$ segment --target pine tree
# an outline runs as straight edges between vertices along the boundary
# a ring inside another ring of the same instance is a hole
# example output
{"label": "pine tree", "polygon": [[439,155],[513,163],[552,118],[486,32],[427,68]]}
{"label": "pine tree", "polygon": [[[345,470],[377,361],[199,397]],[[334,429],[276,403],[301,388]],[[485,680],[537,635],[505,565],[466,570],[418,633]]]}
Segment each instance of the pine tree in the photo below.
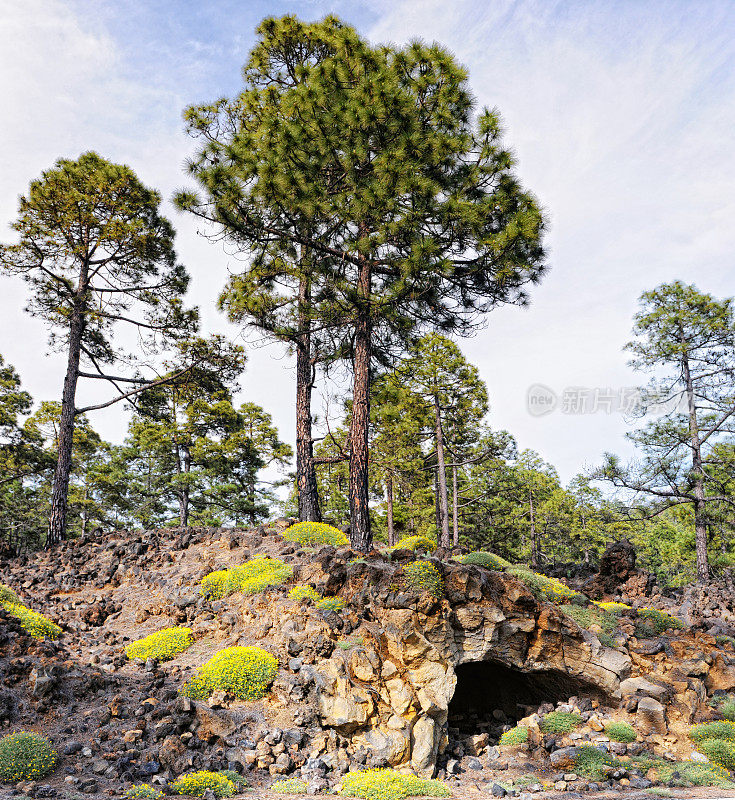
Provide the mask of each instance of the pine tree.
{"label": "pine tree", "polygon": [[707,473],[705,466],[708,455],[719,441],[735,432],[735,400],[732,389],[735,378],[735,324],[732,299],[721,300],[676,280],[641,295],[641,307],[634,319],[634,339],[625,347],[634,354],[630,365],[637,369],[655,373],[647,392],[649,407],[658,417],[630,436],[645,454],[642,463],[625,468],[615,456],[608,455],[606,463],[596,475],[637,496],[646,496],[657,503],[654,513],[678,504],[691,504],[694,514],[697,583],[704,584],[709,579],[708,530],[708,506],[717,502],[732,503],[728,494],[710,490],[715,484],[713,475]]}
{"label": "pine tree", "polygon": [[[181,299],[189,280],[183,267],[177,263],[173,246],[174,232],[169,222],[159,214],[160,195],[144,186],[129,167],[114,164],[89,151],[75,160],[60,159],[56,166],[31,183],[28,195],[20,198],[19,216],[12,226],[20,235],[17,243],[0,247],[0,268],[23,277],[30,289],[29,313],[44,320],[51,330],[51,345],[67,353],[67,367],[61,403],[57,460],[46,544],[50,547],[65,538],[69,481],[75,421],[81,414],[133,397],[149,382],[136,371],[124,376],[106,371],[112,364],[129,363],[133,356],[116,348],[112,341],[119,328],[132,328],[150,355],[167,339],[189,329],[197,319],[194,312],[184,310]],[[77,384],[80,378],[108,381],[117,393],[108,401],[81,408],[76,406]]]}
{"label": "pine tree", "polygon": [[[258,250],[273,241],[282,253],[286,243],[306,249],[314,265],[313,286],[319,286],[320,300],[314,305],[319,324],[336,335],[334,351],[350,361],[353,377],[349,443],[351,544],[361,552],[371,549],[368,470],[371,367],[403,349],[412,335],[423,329],[466,330],[478,315],[502,303],[524,303],[526,284],[538,279],[542,270],[542,216],[533,198],[521,189],[513,174],[513,158],[502,146],[498,115],[485,109],[475,118],[465,73],[444,49],[416,42],[404,48],[372,47],[351,28],[330,17],[314,26],[286,17],[264,21],[258,31],[262,44],[253,51],[261,56],[245,70],[245,89],[234,99],[187,112],[190,123],[207,141],[191,168],[207,194],[204,200],[189,192],[179,195],[179,205],[218,222]],[[268,41],[284,36],[307,50],[317,41],[319,54],[298,68],[295,82],[283,63],[284,86],[264,85],[258,73],[270,69]]]}

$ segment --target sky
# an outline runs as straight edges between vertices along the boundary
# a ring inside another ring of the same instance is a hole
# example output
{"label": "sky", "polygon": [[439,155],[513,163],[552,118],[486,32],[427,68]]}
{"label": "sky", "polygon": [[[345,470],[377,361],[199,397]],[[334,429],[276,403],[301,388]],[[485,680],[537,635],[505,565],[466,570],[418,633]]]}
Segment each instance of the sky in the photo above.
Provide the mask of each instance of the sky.
{"label": "sky", "polygon": [[[490,313],[484,330],[459,344],[489,386],[492,427],[510,430],[522,448],[533,448],[556,467],[564,481],[599,462],[604,452],[634,453],[625,437],[630,421],[614,409],[623,392],[646,380],[629,369],[623,348],[641,291],[678,278],[720,297],[735,295],[735,2],[631,0],[367,0],[272,2],[257,0],[0,0],[0,241],[11,240],[18,195],[60,156],[73,158],[89,149],[134,168],[143,181],[163,193],[165,210],[177,229],[177,251],[193,277],[188,299],[202,308],[203,331],[243,337],[216,309],[216,299],[236,261],[199,234],[197,223],[171,207],[172,192],[188,184],[183,165],[195,146],[183,130],[181,112],[188,105],[234,94],[260,19],[289,12],[308,20],[335,13],[374,42],[439,41],[466,67],[477,104],[499,109],[522,183],[536,195],[546,212],[549,273],[533,291],[529,309],[506,308]],[[37,401],[60,398],[65,360],[49,353],[43,324],[24,313],[25,289],[20,279],[0,275],[0,351]],[[241,397],[266,407],[286,440],[293,442],[295,381],[292,361],[278,346],[251,341]],[[121,441],[127,422],[118,409],[97,413],[92,423],[105,438]],[[595,397],[615,399],[578,414],[563,400],[579,396],[580,387]],[[549,414],[530,413],[528,392],[559,399]],[[82,400],[97,396],[82,388]]]}

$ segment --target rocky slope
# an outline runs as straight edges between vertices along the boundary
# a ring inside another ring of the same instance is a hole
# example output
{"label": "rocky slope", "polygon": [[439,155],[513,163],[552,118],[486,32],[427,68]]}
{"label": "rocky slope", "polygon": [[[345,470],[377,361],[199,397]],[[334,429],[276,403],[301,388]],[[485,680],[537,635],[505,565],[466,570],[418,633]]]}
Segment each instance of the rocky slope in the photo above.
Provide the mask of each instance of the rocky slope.
{"label": "rocky slope", "polygon": [[[458,564],[439,550],[429,561],[442,574],[442,598],[408,587],[401,575],[415,554],[400,550],[362,558],[345,547],[301,548],[280,536],[286,522],[255,530],[169,530],[115,534],[68,543],[52,553],[0,563],[0,580],[18,592],[27,605],[49,616],[65,630],[59,641],[34,641],[9,614],[0,610],[0,732],[24,728],[48,734],[63,757],[57,770],[40,784],[18,787],[31,796],[118,795],[134,782],[147,781],[164,787],[175,777],[193,769],[234,769],[245,774],[250,785],[265,790],[277,777],[301,775],[314,793],[334,786],[348,769],[385,765],[446,778],[456,789],[522,793],[646,788],[656,780],[655,769],[612,767],[594,781],[574,773],[575,754],[586,741],[624,758],[646,752],[673,761],[692,757],[688,725],[712,717],[711,697],[735,690],[735,651],[727,625],[720,620],[656,635],[640,625],[633,610],[621,612],[613,641],[593,625],[582,627],[556,604],[541,603],[518,577],[478,566]],[[261,701],[239,702],[219,691],[205,702],[182,697],[178,691],[195,670],[218,650],[231,645],[258,645],[277,657],[280,669],[268,695]],[[294,581],[342,599],[345,608],[332,612],[287,597],[293,583],[250,596],[236,594],[211,602],[199,595],[199,581],[213,570],[240,564],[257,555],[277,557],[294,567]],[[196,644],[166,664],[129,662],[124,653],[125,644],[174,624],[192,627]],[[567,732],[549,732],[543,716],[554,709],[580,714],[582,724]],[[628,720],[639,732],[635,743],[611,742],[604,729],[611,720]],[[515,747],[497,746],[501,733],[519,723],[529,730],[527,742]],[[596,583],[599,598],[616,589],[604,577]]]}

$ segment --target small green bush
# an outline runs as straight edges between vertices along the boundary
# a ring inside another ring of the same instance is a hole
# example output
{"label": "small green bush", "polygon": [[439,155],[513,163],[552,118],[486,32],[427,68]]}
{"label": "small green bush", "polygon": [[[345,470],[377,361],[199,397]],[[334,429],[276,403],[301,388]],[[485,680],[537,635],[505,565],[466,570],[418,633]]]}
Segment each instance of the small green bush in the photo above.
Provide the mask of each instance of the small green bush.
{"label": "small green bush", "polygon": [[368,769],[347,773],[343,778],[339,792],[340,796],[365,798],[365,800],[401,800],[406,797],[412,796],[427,797],[449,797],[451,793],[443,783],[437,780],[427,779],[408,774],[402,774],[390,769]]}
{"label": "small green bush", "polygon": [[185,627],[173,627],[156,632],[132,643],[125,648],[126,656],[130,659],[142,659],[153,658],[162,661],[167,661],[189,648],[194,642],[192,629]]}
{"label": "small green bush", "polygon": [[198,771],[178,778],[170,787],[172,792],[176,794],[194,796],[203,796],[206,789],[211,789],[217,797],[230,797],[236,792],[236,785],[225,776],[218,772],[204,771]]}
{"label": "small green bush", "polygon": [[491,570],[502,571],[512,567],[511,563],[500,557],[492,553],[484,551],[475,551],[459,556],[454,559],[460,563],[481,566]]}
{"label": "small green bush", "polygon": [[219,774],[225,777],[234,783],[238,788],[242,787],[247,786],[247,781],[244,776],[234,770],[220,770]]}
{"label": "small green bush", "polygon": [[163,797],[163,793],[158,789],[147,784],[139,784],[128,789],[125,793],[125,797],[131,800],[159,800]]}
{"label": "small green bush", "polygon": [[499,742],[500,746],[515,746],[527,743],[528,742],[529,732],[527,727],[523,726],[516,726],[502,733]]}
{"label": "small green bush", "polygon": [[574,771],[580,775],[595,780],[599,780],[605,776],[606,772],[604,768],[617,766],[619,762],[607,753],[591,745],[583,745],[579,750],[574,760]]}
{"label": "small green bush", "polygon": [[631,743],[636,741],[637,737],[637,733],[634,727],[626,722],[610,722],[605,727],[605,734],[613,741],[624,743]]}
{"label": "small green bush", "polygon": [[730,779],[730,775],[727,769],[712,763],[704,763],[696,761],[682,761],[678,762],[664,762],[655,766],[657,779],[662,783],[672,786],[686,788],[698,786],[711,786],[724,789],[732,789],[735,785]]}
{"label": "small green bush", "polygon": [[444,586],[444,582],[437,568],[431,563],[427,561],[413,561],[403,566],[402,570],[403,576],[403,582],[406,588],[419,592],[425,591],[437,598],[442,597]]}
{"label": "small green bush", "polygon": [[716,706],[717,711],[728,721],[735,722],[735,699],[731,696],[727,696],[720,701]]}
{"label": "small green bush", "polygon": [[54,769],[58,756],[51,744],[46,738],[34,732],[21,731],[9,734],[0,739],[0,781],[7,782],[15,782],[23,780],[37,780],[46,776]]}
{"label": "small green bush", "polygon": [[618,620],[613,614],[600,608],[593,606],[588,606],[584,607],[579,605],[566,604],[559,606],[563,613],[572,618],[579,626],[588,630],[594,625],[598,626],[602,629],[602,633],[611,638],[617,629],[618,625]]}
{"label": "small green bush", "polygon": [[556,604],[569,603],[587,604],[587,598],[582,594],[570,588],[556,578],[552,578],[536,573],[525,567],[511,567],[505,572],[518,578],[532,593],[539,600]]}
{"label": "small green bush", "polygon": [[414,536],[404,537],[392,548],[393,550],[406,549],[414,551],[421,550],[428,552],[432,552],[437,549],[437,542],[428,537],[416,535]]}
{"label": "small green bush", "polygon": [[570,712],[555,711],[546,714],[540,724],[540,728],[544,733],[559,734],[565,734],[570,732],[582,724],[582,717],[578,714]]}
{"label": "small green bush", "polygon": [[335,597],[327,597],[316,603],[316,607],[321,610],[339,612],[344,608],[345,604],[341,598]]}
{"label": "small green bush", "polygon": [[348,545],[350,540],[342,531],[328,524],[313,522],[301,522],[291,526],[284,531],[283,536],[286,540],[297,543],[303,546],[330,545],[337,547]]}
{"label": "small green bush", "polygon": [[0,583],[0,604],[9,603],[11,604],[22,605],[21,601],[16,593],[11,588],[4,584]]}
{"label": "small green bush", "polygon": [[299,601],[305,600],[309,600],[316,603],[322,599],[321,595],[310,585],[305,585],[301,586],[294,586],[289,592],[288,596],[292,599]]}
{"label": "small green bush", "polygon": [[271,785],[270,791],[277,793],[290,794],[306,794],[308,790],[308,784],[304,780],[297,778],[290,778],[280,780]]}
{"label": "small green bush", "polygon": [[43,615],[28,608],[24,604],[4,602],[0,604],[10,614],[18,619],[22,627],[32,636],[37,639],[42,639],[46,638],[53,639],[57,638],[62,632],[61,628]]}
{"label": "small green bush", "polygon": [[716,721],[706,723],[698,724],[691,727],[688,734],[691,740],[698,743],[706,740],[715,739],[735,742],[735,722],[727,721]]}
{"label": "small green bush", "polygon": [[698,743],[697,749],[706,756],[712,763],[720,766],[730,771],[735,770],[735,742],[727,740],[717,739],[706,739]]}
{"label": "small green bush", "polygon": [[281,585],[293,577],[293,568],[279,559],[263,557],[257,557],[240,566],[214,571],[203,578],[201,582],[201,594],[206,598],[212,600],[220,599],[233,593],[238,592],[248,595],[258,594],[269,587]]}
{"label": "small green bush", "polygon": [[652,624],[656,633],[660,634],[670,628],[675,629],[683,629],[684,625],[681,621],[666,613],[653,608],[642,608],[637,611],[638,616]]}
{"label": "small green bush", "polygon": [[205,699],[217,690],[223,690],[242,700],[256,700],[263,697],[276,675],[279,661],[272,655],[259,647],[244,647],[236,646],[224,649],[207,661],[182,689],[182,694],[195,699]]}

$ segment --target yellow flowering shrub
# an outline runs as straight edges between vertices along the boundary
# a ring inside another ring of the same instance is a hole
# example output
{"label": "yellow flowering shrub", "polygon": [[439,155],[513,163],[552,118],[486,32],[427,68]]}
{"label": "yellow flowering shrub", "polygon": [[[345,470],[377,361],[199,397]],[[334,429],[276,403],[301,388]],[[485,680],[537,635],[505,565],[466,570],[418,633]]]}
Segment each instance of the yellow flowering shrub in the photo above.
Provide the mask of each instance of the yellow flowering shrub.
{"label": "yellow flowering shrub", "polygon": [[727,721],[715,721],[711,722],[698,724],[691,727],[688,734],[691,740],[698,743],[710,739],[725,740],[735,742],[735,722]]}
{"label": "yellow flowering shrub", "polygon": [[9,603],[22,605],[21,601],[16,593],[11,588],[4,584],[0,583],[0,604]]}
{"label": "yellow flowering shrub", "polygon": [[308,784],[304,780],[297,778],[290,778],[280,780],[271,785],[270,790],[275,793],[292,794],[306,794],[308,790]]}
{"label": "yellow flowering shrub", "polygon": [[3,602],[0,605],[9,613],[18,619],[22,627],[35,638],[40,639],[46,638],[53,639],[57,638],[62,632],[61,628],[43,615],[28,608],[24,605],[19,603]]}
{"label": "yellow flowering shrub", "polygon": [[698,744],[697,749],[708,758],[710,762],[731,771],[735,769],[735,742],[721,739],[706,739]]}
{"label": "yellow flowering shrub", "polygon": [[172,627],[154,633],[132,643],[125,648],[125,653],[129,659],[142,659],[153,658],[162,661],[167,661],[189,648],[194,642],[192,630],[187,627]]}
{"label": "yellow flowering shrub", "polygon": [[316,603],[317,608],[321,610],[340,612],[344,608],[345,604],[341,598],[335,597],[327,597]]}
{"label": "yellow flowering shrub", "polygon": [[492,553],[484,551],[474,551],[464,555],[456,556],[455,560],[460,563],[465,564],[478,565],[492,570],[503,571],[512,567],[512,564],[504,559]]}
{"label": "yellow flowering shrub", "polygon": [[242,700],[255,700],[263,697],[276,675],[279,663],[274,656],[261,648],[236,646],[223,649],[204,664],[182,689],[182,694],[194,699],[205,699],[217,690],[223,690]]}
{"label": "yellow flowering shrub", "polygon": [[432,552],[437,549],[437,542],[429,537],[416,535],[402,538],[392,549],[396,550],[401,549],[406,549],[414,551],[421,550],[428,552]]}
{"label": "yellow flowering shrub", "polygon": [[390,769],[368,769],[348,773],[343,777],[339,795],[346,797],[358,797],[367,800],[401,800],[406,797],[412,796],[429,797],[447,797],[452,794],[449,790],[441,781],[422,778],[409,774],[402,774]]}
{"label": "yellow flowering shrub", "polygon": [[299,601],[306,599],[316,603],[322,599],[321,595],[310,585],[300,585],[292,588],[289,592],[288,596],[293,599]]}
{"label": "yellow flowering shrub", "polygon": [[516,577],[525,584],[538,600],[559,604],[564,603],[587,603],[587,597],[565,585],[562,581],[534,572],[526,567],[512,567],[506,572]]}
{"label": "yellow flowering shrub", "polygon": [[269,587],[283,584],[293,577],[293,568],[279,559],[264,557],[257,557],[239,566],[215,571],[202,578],[200,593],[206,598],[212,600],[220,599],[233,593],[238,592],[248,595],[260,593]]}
{"label": "yellow flowering shrub", "polygon": [[170,786],[172,793],[200,797],[204,795],[205,790],[209,789],[218,797],[230,797],[235,793],[237,785],[219,772],[200,771],[181,776]]}
{"label": "yellow flowering shrub", "polygon": [[140,784],[130,787],[125,793],[125,797],[131,800],[159,800],[163,797],[163,793],[158,789],[147,784]]}
{"label": "yellow flowering shrub", "polygon": [[616,615],[625,610],[631,610],[632,607],[624,603],[609,601],[605,602],[593,601],[595,605],[596,605],[605,611]]}
{"label": "yellow flowering shrub", "polygon": [[515,746],[527,743],[529,735],[528,727],[523,726],[515,726],[501,735],[499,742],[500,746]]}
{"label": "yellow flowering shrub", "polygon": [[46,776],[53,770],[59,756],[46,738],[34,732],[21,731],[9,734],[0,739],[0,781],[7,782],[15,782],[23,780],[37,780]]}
{"label": "yellow flowering shrub", "polygon": [[344,546],[349,544],[349,539],[342,531],[328,524],[313,522],[300,522],[291,526],[284,531],[283,536],[286,540],[305,546],[325,545]]}
{"label": "yellow flowering shrub", "polygon": [[403,576],[403,581],[406,587],[416,591],[427,591],[434,597],[438,598],[442,596],[444,588],[443,580],[439,571],[431,562],[418,560],[409,563],[403,566],[402,570]]}

